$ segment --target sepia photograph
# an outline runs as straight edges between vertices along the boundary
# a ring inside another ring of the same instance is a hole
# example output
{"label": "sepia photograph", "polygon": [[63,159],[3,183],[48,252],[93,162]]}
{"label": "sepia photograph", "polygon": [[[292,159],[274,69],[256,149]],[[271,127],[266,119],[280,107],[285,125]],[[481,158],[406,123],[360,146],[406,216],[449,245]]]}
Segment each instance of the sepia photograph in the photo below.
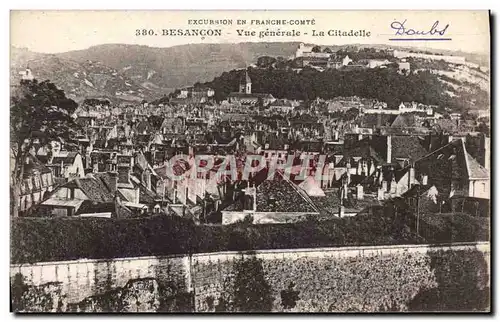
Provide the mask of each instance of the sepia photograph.
{"label": "sepia photograph", "polygon": [[491,313],[491,166],[490,11],[256,11],[10,10],[10,186],[10,312],[17,313],[413,313]]}

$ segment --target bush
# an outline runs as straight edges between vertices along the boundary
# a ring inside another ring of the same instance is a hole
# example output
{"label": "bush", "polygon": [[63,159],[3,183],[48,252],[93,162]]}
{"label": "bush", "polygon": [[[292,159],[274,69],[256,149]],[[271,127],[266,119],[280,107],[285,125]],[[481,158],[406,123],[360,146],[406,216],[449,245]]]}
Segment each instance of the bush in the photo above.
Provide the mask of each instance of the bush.
{"label": "bush", "polygon": [[[451,97],[446,94],[447,85],[442,83],[437,76],[427,71],[420,72],[406,76],[398,74],[397,69],[371,69],[346,71],[348,70],[328,70],[322,73],[311,68],[304,68],[299,74],[292,70],[280,69],[257,69],[249,68],[248,71],[252,81],[254,92],[269,93],[278,98],[305,100],[311,100],[317,98],[329,99],[340,96],[346,97],[355,96],[376,99],[387,103],[389,107],[396,107],[403,101],[414,101],[429,105],[447,106],[456,110],[470,107],[467,102],[458,97]],[[224,73],[212,81],[204,84],[215,90],[215,97],[218,102],[226,99],[230,92],[238,91],[238,86],[242,71],[234,70]],[[489,97],[486,93],[480,93],[483,100]]]}
{"label": "bush", "polygon": [[471,219],[466,215],[455,215],[447,219],[449,224],[441,225],[425,225],[425,219],[421,220],[421,237],[415,234],[415,219],[411,215],[403,213],[399,214],[388,211],[384,213],[318,221],[310,219],[303,222],[283,224],[255,225],[241,223],[225,226],[212,226],[196,225],[191,221],[178,217],[160,216],[145,218],[127,219],[79,218],[16,218],[11,220],[11,263],[27,263],[87,258],[92,259],[198,253],[202,252],[237,251],[263,249],[304,248],[367,245],[381,245],[489,240],[488,225],[482,218]]}

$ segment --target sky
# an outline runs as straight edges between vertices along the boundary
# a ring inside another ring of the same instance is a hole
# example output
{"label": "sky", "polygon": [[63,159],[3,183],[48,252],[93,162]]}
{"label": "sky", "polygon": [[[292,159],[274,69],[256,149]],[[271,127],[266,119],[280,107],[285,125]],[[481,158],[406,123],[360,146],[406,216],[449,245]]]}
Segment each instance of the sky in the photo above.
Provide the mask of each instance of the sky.
{"label": "sky", "polygon": [[[10,40],[12,46],[26,48],[34,52],[55,53],[83,49],[96,45],[110,43],[136,44],[154,47],[168,47],[192,43],[218,43],[298,41],[323,45],[366,44],[387,44],[425,48],[459,50],[469,52],[490,53],[489,17],[487,11],[71,11],[10,11]],[[389,38],[413,38],[417,36],[395,36],[396,30],[391,28],[391,24],[405,21],[404,28],[419,31],[428,31],[437,20],[439,23],[437,29],[442,29],[448,25],[444,35],[439,37],[452,40],[436,41],[390,41]],[[181,36],[162,36],[162,29],[221,29],[222,36],[191,37]],[[265,19],[284,20],[314,20],[315,25],[280,25],[251,25],[251,20],[267,20]],[[370,33],[370,37],[344,37],[328,36],[326,33],[330,30],[354,31],[363,30]],[[190,25],[187,21],[199,19],[223,19],[232,20],[233,25]],[[280,36],[259,38],[258,33],[266,30],[297,31],[301,32],[301,36]],[[136,36],[136,29],[152,29],[156,36]],[[239,36],[237,30],[256,31],[256,36]],[[324,36],[313,36],[313,30],[326,32]],[[247,24],[238,26],[237,19],[246,20]]]}

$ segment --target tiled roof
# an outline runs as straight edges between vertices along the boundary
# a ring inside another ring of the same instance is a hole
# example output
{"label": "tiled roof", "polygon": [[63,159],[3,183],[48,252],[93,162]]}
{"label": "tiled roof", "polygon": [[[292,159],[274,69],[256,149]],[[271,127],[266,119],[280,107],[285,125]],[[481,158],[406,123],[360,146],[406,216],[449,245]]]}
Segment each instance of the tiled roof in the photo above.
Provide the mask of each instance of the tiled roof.
{"label": "tiled roof", "polygon": [[468,181],[471,177],[469,173],[469,163],[473,164],[474,172],[476,172],[477,168],[470,160],[465,149],[463,140],[455,140],[434,151],[420,159],[415,161],[416,175],[428,175],[428,184],[436,186],[437,190],[445,195],[452,192],[453,184],[460,182],[459,190],[455,189],[454,193],[459,195],[467,192],[468,188]]}
{"label": "tiled roof", "polygon": [[77,178],[62,186],[64,187],[73,188],[78,188],[82,190],[87,197],[91,200],[95,202],[113,202],[114,196],[100,179],[90,175],[88,177],[82,178]]}
{"label": "tiled roof", "polygon": [[104,202],[96,204],[90,200],[84,200],[80,207],[79,206],[77,213],[74,215],[77,215],[89,213],[102,213],[109,212],[114,213],[115,211],[115,203],[113,202]]}
{"label": "tiled roof", "polygon": [[390,126],[396,118],[398,116],[391,114],[364,114],[360,120],[360,126],[362,127],[369,128],[373,128],[383,126]]}
{"label": "tiled roof", "polygon": [[65,152],[67,153],[62,153],[55,156],[54,157],[52,161],[53,164],[59,164],[62,162],[65,164],[72,164],[75,160],[76,156],[80,153],[76,152]]}
{"label": "tiled roof", "polygon": [[150,126],[149,122],[145,121],[141,121],[140,123],[139,121],[135,127],[135,128],[138,133],[143,133],[145,131],[149,132],[151,130],[151,126]]}
{"label": "tiled roof", "polygon": [[322,152],[324,143],[322,142],[324,141],[306,141],[302,140],[293,145],[302,151],[307,152]]}
{"label": "tiled roof", "polygon": [[265,98],[270,99],[274,98],[271,94],[261,93],[251,93],[249,94],[237,92],[231,92],[229,95],[230,98],[252,99]]}
{"label": "tiled roof", "polygon": [[345,166],[348,160],[355,157],[370,158],[374,159],[377,163],[382,164],[385,162],[382,156],[371,146],[371,142],[367,139],[363,139],[355,144],[353,147],[345,151],[344,152],[344,156],[338,165]]}
{"label": "tiled roof", "polygon": [[271,135],[267,137],[264,143],[264,148],[265,146],[265,144],[270,144],[269,145],[268,149],[273,150],[284,150],[285,144],[289,144],[287,140],[281,136],[275,135]]}
{"label": "tiled roof", "polygon": [[28,157],[29,159],[29,163],[25,165],[23,178],[25,179],[30,177],[34,172],[45,173],[50,173],[51,171],[49,168],[44,165],[34,156],[30,154]]}
{"label": "tiled roof", "polygon": [[99,172],[95,173],[92,173],[92,176],[101,181],[110,192],[111,192],[111,183],[113,179],[109,173],[107,172]]}
{"label": "tiled roof", "polygon": [[236,113],[227,113],[222,116],[222,121],[227,121],[246,122],[254,122],[253,118],[249,115],[248,114]]}
{"label": "tiled roof", "polygon": [[303,190],[277,172],[273,180],[266,180],[257,187],[257,212],[320,212],[313,203],[310,198]]}
{"label": "tiled roof", "polygon": [[302,114],[304,115],[297,116],[290,119],[290,122],[293,124],[298,124],[313,123],[317,123],[319,119],[318,118],[318,117],[308,114]]}
{"label": "tiled roof", "polygon": [[419,159],[427,154],[427,152],[421,143],[418,137],[414,136],[391,136],[392,152],[392,158],[407,158],[411,160],[415,160]]}
{"label": "tiled roof", "polygon": [[281,107],[293,107],[292,103],[289,101],[285,99],[281,100],[277,100],[269,105],[272,107],[274,106]]}
{"label": "tiled roof", "polygon": [[150,190],[148,190],[145,186],[141,185],[140,186],[140,192],[139,201],[141,204],[145,204],[149,205],[157,203],[156,202],[156,201],[161,199],[161,197]]}
{"label": "tiled roof", "polygon": [[[310,213],[319,213],[319,210],[305,191],[289,180],[283,177],[280,172],[276,172],[273,180],[266,180],[269,174],[267,170],[262,170],[251,180],[257,187],[256,193],[257,195],[257,212],[278,212],[291,213],[295,212]],[[243,195],[239,195],[234,202],[224,209],[226,211],[242,211],[244,208],[243,200]]]}
{"label": "tiled roof", "polygon": [[406,128],[413,127],[417,126],[415,115],[411,114],[399,114],[394,120],[391,125],[391,127],[396,128]]}
{"label": "tiled roof", "polygon": [[469,170],[469,177],[475,179],[485,179],[489,178],[489,174],[487,170],[483,167],[468,153],[466,153],[467,162]]}
{"label": "tiled roof", "polygon": [[314,203],[319,209],[321,214],[334,215],[338,215],[340,203],[339,192],[337,191],[326,191],[325,196],[315,197],[311,197],[311,199]]}
{"label": "tiled roof", "polygon": [[428,192],[428,190],[433,186],[431,185],[422,185],[419,184],[415,185],[403,194],[402,197],[406,198],[409,197],[413,197],[418,195],[422,196]]}
{"label": "tiled roof", "polygon": [[325,193],[321,188],[318,183],[313,176],[308,176],[303,182],[299,184],[299,187],[303,189],[310,197],[316,196],[317,197],[325,196]]}
{"label": "tiled roof", "polygon": [[[175,176],[179,176],[183,174],[190,169],[190,165],[184,160],[180,159],[182,160],[177,160],[173,167],[173,173]],[[168,177],[172,170],[168,169],[168,165],[164,165],[164,166],[154,169],[154,172],[159,176],[164,179]]]}

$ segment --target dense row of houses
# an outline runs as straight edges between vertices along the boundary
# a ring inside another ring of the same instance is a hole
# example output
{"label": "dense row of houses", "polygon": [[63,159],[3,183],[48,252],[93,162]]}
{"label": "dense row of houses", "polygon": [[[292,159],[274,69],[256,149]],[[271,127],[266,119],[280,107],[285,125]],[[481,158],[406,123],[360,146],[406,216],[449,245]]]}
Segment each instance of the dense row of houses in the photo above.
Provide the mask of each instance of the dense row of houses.
{"label": "dense row of houses", "polygon": [[[243,73],[239,92],[230,94],[229,100],[221,104],[179,104],[117,109],[103,106],[81,106],[74,115],[82,128],[72,141],[35,147],[26,163],[25,177],[20,200],[20,212],[26,216],[92,216],[120,218],[143,216],[159,213],[188,217],[199,223],[230,224],[248,217],[255,223],[282,223],[303,220],[309,216],[332,217],[355,215],[392,198],[403,198],[412,206],[416,201],[427,211],[452,211],[461,200],[463,205],[488,202],[490,197],[489,166],[489,136],[471,131],[455,120],[439,118],[425,106],[414,103],[404,103],[398,108],[405,113],[360,113],[352,119],[315,113],[315,108],[328,106],[332,102],[315,101],[302,113],[293,113],[303,102],[271,99],[266,112],[242,108],[246,104],[253,104],[265,95],[252,93],[250,77]],[[383,102],[366,102],[342,97],[334,111],[347,112],[350,108],[368,105],[385,110]],[[247,178],[244,171],[249,156],[261,156],[264,163]],[[209,97],[212,92],[205,88],[202,95],[192,88],[180,90],[179,99],[196,96]],[[210,156],[210,163],[206,160],[199,164],[198,156]],[[242,94],[252,102],[242,102]],[[199,172],[200,165],[208,167]]]}

